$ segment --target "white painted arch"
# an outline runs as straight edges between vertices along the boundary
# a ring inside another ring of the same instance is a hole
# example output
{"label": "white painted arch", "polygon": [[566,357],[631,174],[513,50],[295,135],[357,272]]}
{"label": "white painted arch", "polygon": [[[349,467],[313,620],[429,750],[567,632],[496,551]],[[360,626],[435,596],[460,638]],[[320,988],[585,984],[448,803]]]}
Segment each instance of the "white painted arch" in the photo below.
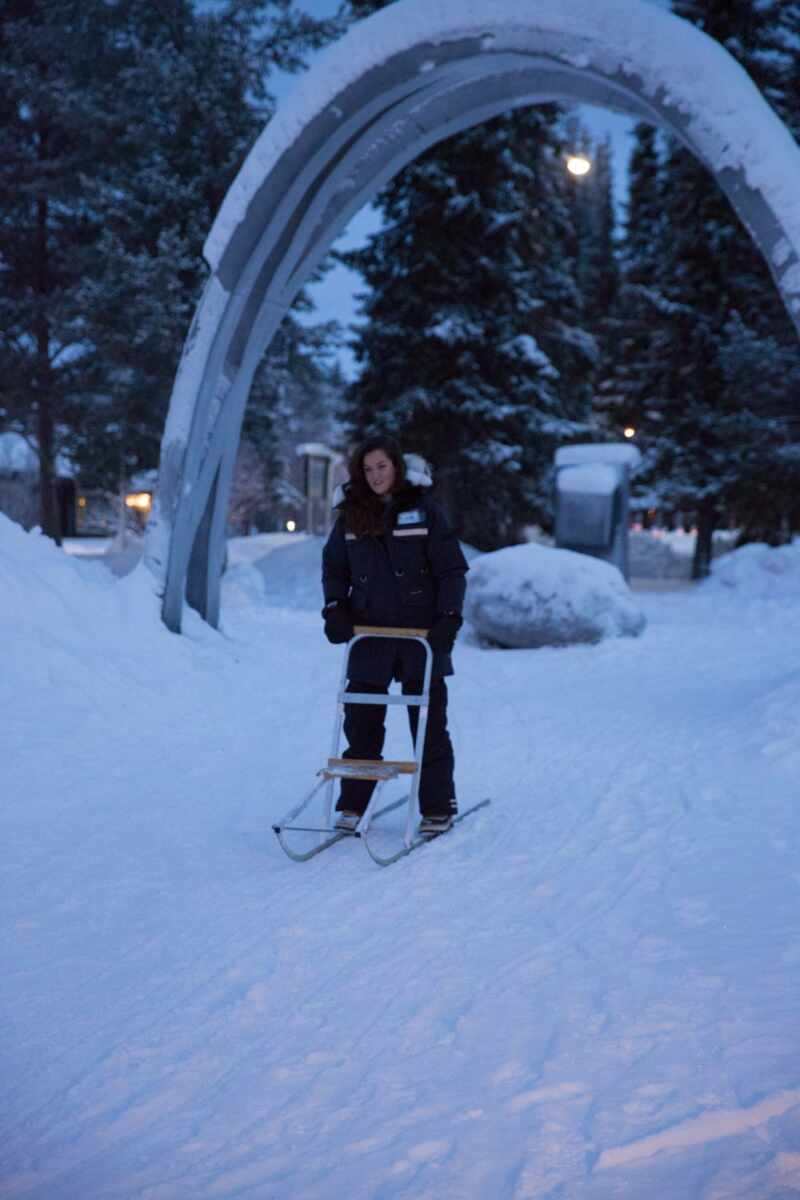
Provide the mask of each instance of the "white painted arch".
{"label": "white painted arch", "polygon": [[185,600],[216,626],[225,546],[225,518],[241,423],[254,372],[286,312],[354,213],[401,169],[434,143],[515,107],[550,101],[595,103],[661,126],[677,136],[715,175],[768,262],[792,319],[800,330],[800,149],[737,62],[717,43],[686,22],[642,0],[574,0],[566,12],[563,0],[401,0],[359,23],[317,60],[261,135],[229,191],[204,248],[212,272],[188,336],[175,381],[162,444],[159,491],[147,538],[147,561],[161,583],[164,623],[178,632]]}

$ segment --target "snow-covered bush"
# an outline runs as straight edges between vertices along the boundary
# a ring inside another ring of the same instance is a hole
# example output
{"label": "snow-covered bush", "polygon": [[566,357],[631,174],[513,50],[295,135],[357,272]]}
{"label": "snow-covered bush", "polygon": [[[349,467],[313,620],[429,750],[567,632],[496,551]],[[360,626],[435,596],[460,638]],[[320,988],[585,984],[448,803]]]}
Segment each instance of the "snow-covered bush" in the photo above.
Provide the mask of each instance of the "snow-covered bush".
{"label": "snow-covered bush", "polygon": [[596,642],[608,637],[640,635],[646,622],[619,570],[607,562],[570,551],[528,544],[510,547],[482,556],[474,561],[469,572],[465,612],[479,636],[504,647],[529,648]]}
{"label": "snow-covered bush", "polygon": [[735,593],[749,599],[796,599],[800,594],[800,538],[796,538],[792,543],[779,547],[772,547],[764,543],[750,543],[713,561],[711,577],[702,584],[704,592]]}

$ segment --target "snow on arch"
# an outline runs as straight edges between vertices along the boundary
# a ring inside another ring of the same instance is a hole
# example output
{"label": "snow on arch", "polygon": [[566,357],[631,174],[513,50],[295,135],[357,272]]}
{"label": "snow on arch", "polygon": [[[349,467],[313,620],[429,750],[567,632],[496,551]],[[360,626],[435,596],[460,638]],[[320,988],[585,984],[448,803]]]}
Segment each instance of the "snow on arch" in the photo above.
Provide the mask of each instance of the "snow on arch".
{"label": "snow on arch", "polygon": [[767,259],[790,314],[800,330],[800,149],[734,58],[692,25],[642,0],[574,0],[567,12],[561,0],[494,0],[488,15],[485,0],[399,0],[358,24],[319,57],[260,136],[227,194],[204,248],[212,273],[188,336],[174,386],[162,444],[159,496],[149,532],[147,559],[164,587],[163,620],[178,631],[185,597],[212,625],[217,623],[227,503],[243,413],[255,369],[291,303],[354,213],[390,178],[432,144],[513,107],[552,100],[595,103],[670,129],[712,170]]}

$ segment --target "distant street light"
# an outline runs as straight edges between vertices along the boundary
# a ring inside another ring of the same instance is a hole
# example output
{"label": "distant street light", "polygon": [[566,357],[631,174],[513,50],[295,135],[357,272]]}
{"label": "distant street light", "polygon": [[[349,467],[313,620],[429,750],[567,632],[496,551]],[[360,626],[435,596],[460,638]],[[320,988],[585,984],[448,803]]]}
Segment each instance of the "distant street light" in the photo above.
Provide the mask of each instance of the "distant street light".
{"label": "distant street light", "polygon": [[624,437],[627,439],[631,439],[635,436],[636,432],[635,428],[631,426],[626,426],[623,431]]}
{"label": "distant street light", "polygon": [[566,165],[568,171],[575,176],[581,177],[587,174],[592,168],[592,163],[587,157],[581,154],[567,156]]}

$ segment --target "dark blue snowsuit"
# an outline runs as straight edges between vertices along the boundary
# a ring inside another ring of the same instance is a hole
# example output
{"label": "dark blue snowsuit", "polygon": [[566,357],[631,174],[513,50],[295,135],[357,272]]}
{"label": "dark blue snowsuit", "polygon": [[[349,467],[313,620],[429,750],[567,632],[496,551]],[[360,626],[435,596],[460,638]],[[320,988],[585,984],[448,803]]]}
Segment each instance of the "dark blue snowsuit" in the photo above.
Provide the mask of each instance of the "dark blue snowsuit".
{"label": "dark blue snowsuit", "polygon": [[[354,623],[405,628],[429,628],[440,613],[462,613],[467,565],[457,538],[439,505],[421,487],[406,486],[387,500],[382,534],[356,536],[346,531],[344,516],[340,513],[323,551],[323,585],[325,602],[348,601]],[[447,728],[447,690],[444,677],[453,673],[451,655],[434,651],[430,701],[419,796],[422,815],[446,815],[455,799],[452,746]],[[348,688],[355,692],[386,692],[393,678],[401,681],[403,693],[421,692],[425,655],[418,643],[387,639],[366,639],[357,643],[350,656]],[[385,705],[346,705],[344,730],[349,744],[344,757],[380,759],[385,735]],[[374,785],[369,781],[343,780],[339,807],[363,813]],[[418,707],[408,707],[412,738],[416,734]]]}

